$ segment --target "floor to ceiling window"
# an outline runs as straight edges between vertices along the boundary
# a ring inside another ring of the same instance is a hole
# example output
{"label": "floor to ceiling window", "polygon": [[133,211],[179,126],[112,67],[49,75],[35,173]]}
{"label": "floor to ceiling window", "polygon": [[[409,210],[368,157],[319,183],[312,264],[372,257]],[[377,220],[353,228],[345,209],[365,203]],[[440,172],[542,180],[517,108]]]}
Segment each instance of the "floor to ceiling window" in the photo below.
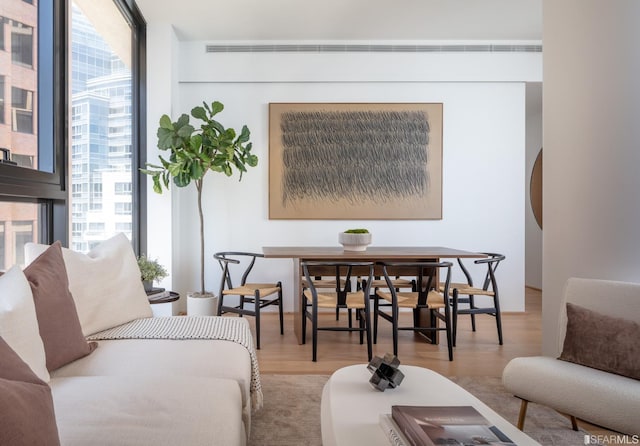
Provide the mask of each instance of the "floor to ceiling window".
{"label": "floor to ceiling window", "polygon": [[83,251],[116,233],[123,232],[132,240],[135,248],[139,251],[144,238],[140,236],[141,216],[139,164],[144,132],[144,22],[133,0],[3,0],[0,4],[0,271],[23,262],[23,245],[29,241],[49,243],[59,239],[66,246]]}
{"label": "floor to ceiling window", "polygon": [[132,239],[134,224],[133,200],[134,182],[138,174],[133,149],[136,144],[134,102],[134,78],[133,67],[135,27],[130,18],[126,16],[113,0],[72,0],[71,5],[71,80],[72,104],[71,125],[72,129],[71,144],[72,155],[70,161],[72,195],[70,200],[72,229],[71,244],[72,248],[79,251],[86,251],[99,242],[119,232],[123,232]]}

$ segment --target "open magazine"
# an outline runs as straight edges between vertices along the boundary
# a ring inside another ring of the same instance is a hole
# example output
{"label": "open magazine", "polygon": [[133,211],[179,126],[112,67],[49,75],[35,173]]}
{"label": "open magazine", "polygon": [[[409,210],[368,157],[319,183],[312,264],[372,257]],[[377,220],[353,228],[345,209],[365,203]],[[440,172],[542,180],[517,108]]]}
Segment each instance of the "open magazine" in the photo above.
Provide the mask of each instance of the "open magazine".
{"label": "open magazine", "polygon": [[472,406],[392,406],[392,418],[410,446],[418,446],[453,445],[462,446],[489,445],[516,445],[507,436],[494,426]]}

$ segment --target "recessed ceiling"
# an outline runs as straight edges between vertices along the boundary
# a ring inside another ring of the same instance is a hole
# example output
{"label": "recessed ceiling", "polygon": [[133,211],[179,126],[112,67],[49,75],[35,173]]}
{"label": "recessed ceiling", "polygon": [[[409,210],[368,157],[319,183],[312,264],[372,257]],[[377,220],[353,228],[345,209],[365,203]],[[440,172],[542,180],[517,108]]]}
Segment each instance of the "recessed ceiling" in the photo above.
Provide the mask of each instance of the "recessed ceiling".
{"label": "recessed ceiling", "polygon": [[327,0],[312,2],[301,0],[231,0],[227,1],[187,0],[135,0],[148,24],[173,24],[179,40],[232,41],[375,41],[477,40],[496,41],[542,41],[542,0],[398,0],[394,1],[370,0]]}

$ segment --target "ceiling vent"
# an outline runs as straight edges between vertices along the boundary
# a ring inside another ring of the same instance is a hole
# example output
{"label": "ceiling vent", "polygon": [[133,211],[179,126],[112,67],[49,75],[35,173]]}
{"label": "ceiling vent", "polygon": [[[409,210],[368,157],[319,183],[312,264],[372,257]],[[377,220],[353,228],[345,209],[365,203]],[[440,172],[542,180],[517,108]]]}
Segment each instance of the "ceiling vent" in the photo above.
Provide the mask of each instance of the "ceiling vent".
{"label": "ceiling vent", "polygon": [[357,44],[257,44],[253,45],[206,45],[206,53],[260,53],[295,52],[318,53],[344,53],[348,52],[359,53],[421,53],[444,52],[525,52],[542,53],[542,45],[508,45],[504,44],[494,45],[458,45],[454,44],[444,45],[432,45],[380,44],[371,45]]}

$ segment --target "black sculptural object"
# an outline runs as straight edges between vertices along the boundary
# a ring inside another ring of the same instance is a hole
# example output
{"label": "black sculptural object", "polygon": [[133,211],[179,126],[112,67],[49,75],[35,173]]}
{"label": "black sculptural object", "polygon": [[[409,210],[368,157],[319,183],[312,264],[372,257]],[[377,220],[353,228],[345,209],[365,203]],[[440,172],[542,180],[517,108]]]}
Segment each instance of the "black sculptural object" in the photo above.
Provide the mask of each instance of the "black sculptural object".
{"label": "black sculptural object", "polygon": [[388,388],[394,388],[400,385],[405,375],[398,369],[400,362],[398,358],[393,354],[387,353],[381,358],[377,356],[373,358],[367,366],[368,370],[373,374],[369,381],[374,388],[380,391],[384,391]]}

